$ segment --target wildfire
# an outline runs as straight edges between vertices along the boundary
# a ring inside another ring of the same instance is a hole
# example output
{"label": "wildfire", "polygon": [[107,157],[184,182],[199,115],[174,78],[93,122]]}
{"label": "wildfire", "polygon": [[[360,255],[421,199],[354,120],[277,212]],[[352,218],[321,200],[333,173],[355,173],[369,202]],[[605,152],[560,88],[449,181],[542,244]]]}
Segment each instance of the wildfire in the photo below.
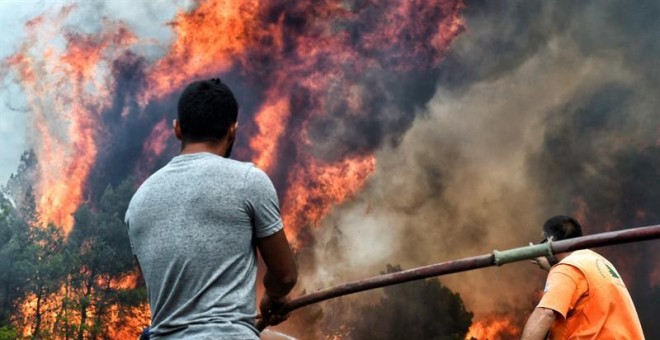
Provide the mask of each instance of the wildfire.
{"label": "wildfire", "polygon": [[[71,302],[71,292],[63,285],[57,292],[39,297],[33,294],[29,295],[20,307],[20,311],[17,315],[23,316],[17,323],[24,325],[22,336],[27,338],[35,335],[35,329],[41,327],[34,322],[49,326],[45,331],[41,329],[38,338],[62,338],[53,334],[56,329],[66,329],[68,334],[75,333],[82,317],[78,310],[79,306]],[[147,302],[143,302],[136,307],[122,308],[116,304],[111,305],[101,315],[111,320],[107,323],[110,325],[107,336],[112,339],[124,339],[135,338],[136,334],[140,334],[141,330],[149,324],[150,314]],[[114,288],[128,289],[136,286],[137,274],[133,274],[118,280],[111,280],[107,282],[97,282],[101,285],[108,284]],[[99,313],[92,304],[83,318],[89,321],[99,317]],[[38,321],[31,321],[29,317],[38,313],[40,316]]]}
{"label": "wildfire", "polygon": [[468,340],[472,339],[483,340],[497,340],[495,339],[519,338],[522,331],[511,319],[500,316],[490,316],[477,321],[472,324],[465,339]]}
{"label": "wildfire", "polygon": [[6,63],[17,70],[16,74],[25,91],[38,135],[39,141],[34,147],[39,163],[36,188],[38,220],[42,226],[53,222],[67,233],[73,228],[73,214],[82,202],[87,178],[94,164],[98,150],[97,137],[102,128],[98,121],[98,114],[109,104],[111,97],[109,86],[111,82],[105,62],[108,53],[115,53],[135,41],[134,36],[122,25],[106,23],[106,29],[102,35],[65,34],[62,49],[55,44],[44,45],[42,51],[34,48],[54,37],[50,27],[60,25],[71,12],[72,7],[66,7],[56,18],[40,17],[26,24],[28,36],[18,53],[7,59]]}
{"label": "wildfire", "polygon": [[283,204],[283,218],[286,225],[292,227],[287,230],[296,234],[300,227],[314,225],[331,210],[332,204],[319,204],[319,202],[342,202],[351,197],[362,188],[368,176],[372,174],[375,168],[375,159],[372,155],[360,158],[350,159],[338,164],[311,164],[305,168],[298,168],[296,172],[291,174],[292,187],[288,192]]}
{"label": "wildfire", "polygon": [[253,162],[259,167],[268,171],[273,171],[277,155],[278,143],[279,139],[285,131],[285,128],[289,118],[290,110],[288,102],[285,97],[282,97],[266,102],[256,115],[255,119],[258,129],[258,134],[250,140],[250,147],[254,150],[259,150],[253,158]]}
{"label": "wildfire", "polygon": [[[464,28],[458,12],[463,8],[460,2],[448,1],[438,5],[411,4],[383,4],[379,11],[386,14],[385,20],[372,20],[373,27],[365,27],[357,42],[348,27],[362,21],[374,9],[359,7],[352,8],[341,3],[327,2],[320,6],[301,3],[283,7],[262,2],[246,1],[203,1],[191,12],[179,12],[171,24],[176,37],[168,52],[145,71],[146,86],[134,95],[144,108],[148,101],[164,98],[194,78],[228,72],[237,67],[254,86],[269,85],[265,98],[254,119],[257,133],[250,138],[252,160],[272,174],[283,171],[294,175],[286,177],[283,196],[296,202],[286,204],[284,215],[308,214],[307,218],[289,218],[295,231],[310,226],[302,223],[316,223],[328,211],[330,206],[350,197],[361,188],[374,166],[375,158],[365,149],[350,150],[333,162],[317,161],[314,149],[319,137],[310,139],[310,124],[333,112],[345,111],[345,116],[359,119],[370,114],[373,99],[363,98],[366,92],[361,84],[363,73],[386,71],[404,72],[419,67],[430,67],[438,63],[448,45]],[[44,41],[44,37],[59,38],[51,28],[61,26],[74,10],[74,6],[66,8],[53,18],[41,16],[27,25],[29,37],[18,52],[6,61],[14,68],[27,95],[40,141],[35,145],[39,167],[37,191],[40,224],[52,222],[69,233],[73,225],[72,214],[84,199],[86,183],[97,156],[104,129],[99,123],[100,115],[113,99],[113,82],[110,65],[139,40],[124,25],[105,20],[101,34],[64,33],[63,46]],[[144,146],[147,156],[142,168],[153,166],[153,157],[162,153],[168,132],[163,121],[156,125]],[[435,23],[426,27],[411,20],[410,15]],[[290,164],[276,164],[283,156],[297,163],[292,170]],[[311,201],[319,208],[307,212]],[[120,116],[127,118],[125,109]]]}
{"label": "wildfire", "polygon": [[[27,23],[27,38],[17,53],[5,60],[5,67],[12,68],[27,97],[37,137],[34,147],[38,163],[38,171],[35,182],[39,223],[44,225],[52,222],[68,234],[74,226],[73,213],[92,193],[88,182],[102,154],[112,154],[114,143],[129,143],[113,140],[108,124],[117,124],[120,128],[133,127],[130,119],[153,122],[152,127],[137,143],[143,147],[140,160],[131,160],[130,174],[140,177],[154,170],[157,158],[166,153],[171,134],[162,112],[150,112],[149,103],[162,102],[195,78],[230,75],[239,81],[254,103],[255,111],[242,112],[248,144],[242,152],[271,175],[282,196],[282,214],[293,242],[299,247],[306,245],[299,231],[317,226],[334,206],[352,198],[364,187],[376,164],[374,151],[401,120],[388,118],[393,113],[412,118],[415,108],[399,106],[395,98],[399,93],[398,78],[413,72],[425,72],[439,63],[449,45],[464,27],[460,12],[464,6],[457,0],[424,3],[392,2],[376,4],[350,4],[342,1],[306,2],[232,1],[198,1],[193,10],[179,12],[170,24],[175,38],[163,56],[153,62],[141,57],[136,46],[150,42],[141,41],[122,23],[103,19],[100,32],[80,33],[66,27],[65,22],[76,10],[75,6],[66,7],[54,15],[45,14]],[[126,317],[115,304],[104,311],[124,321],[110,337],[122,338],[137,331],[148,322],[148,314],[136,309]],[[128,94],[119,94],[121,67],[128,55],[138,62],[140,72],[128,72],[143,83]],[[63,292],[48,297],[52,304],[61,305]],[[29,298],[23,307],[28,314],[35,302]],[[142,111],[133,115],[131,103]],[[132,281],[112,285],[131,286]],[[387,86],[381,85],[384,79],[390,82]],[[89,316],[97,312],[89,308]]]}
{"label": "wildfire", "polygon": [[[262,102],[254,116],[254,132],[249,141],[253,162],[284,183],[280,185],[284,218],[293,240],[298,242],[298,231],[316,225],[334,204],[341,203],[359,191],[375,168],[375,159],[366,149],[349,150],[333,161],[318,160],[316,144],[327,142],[309,136],[314,124],[335,112],[356,119],[363,119],[371,114],[373,102],[361,82],[366,72],[400,72],[437,65],[449,44],[464,28],[458,12],[463,8],[460,2],[449,1],[434,5],[405,3],[382,4],[375,8],[386,16],[383,21],[368,19],[371,26],[364,26],[365,16],[373,15],[373,8],[354,7],[331,1],[322,4],[290,3],[285,6],[255,1],[204,1],[190,13],[180,12],[171,24],[177,38],[167,54],[154,64],[147,76],[149,85],[142,97],[143,102],[166,95],[178,89],[191,79],[210,74],[227,73],[237,68],[253,86],[262,87],[267,85]],[[365,29],[358,37],[345,27],[359,24]],[[413,16],[434,24],[421,26],[409,19]]]}
{"label": "wildfire", "polygon": [[[159,157],[166,157],[171,134],[165,113],[149,108],[151,103],[171,103],[176,92],[193,79],[221,76],[241,91],[241,134],[247,143],[240,152],[272,176],[282,199],[282,214],[293,244],[300,249],[307,245],[304,230],[317,227],[333,208],[357,196],[377,167],[374,152],[392,136],[393,143],[414,119],[419,102],[404,106],[400,97],[409,96],[406,84],[414,75],[434,73],[449,47],[466,26],[460,14],[464,6],[461,0],[423,1],[319,1],[197,0],[190,11],[179,11],[170,23],[174,39],[156,59],[144,57],[136,46],[154,43],[137,37],[126,24],[101,18],[99,31],[82,34],[66,22],[76,13],[76,6],[67,6],[55,13],[41,15],[26,24],[26,36],[18,51],[3,62],[1,75],[10,70],[25,93],[34,131],[33,146],[38,163],[34,180],[38,225],[56,224],[67,235],[74,226],[73,214],[83,202],[97,196],[89,182],[92,173],[104,171],[100,155],[118,153],[119,145],[133,143],[139,151],[120,160],[130,164],[121,176],[137,175],[141,179],[153,171]],[[150,319],[147,304],[122,309],[119,304],[105,305],[101,312],[93,306],[78,314],[64,302],[71,293],[64,285],[43,296],[27,295],[19,311],[25,337],[40,325],[27,325],[28,316],[38,314],[44,329],[55,330],[61,322],[88,328],[95,318],[105,314],[111,320],[109,338],[133,338]],[[473,323],[466,338],[494,339],[519,337],[521,330],[513,320],[499,316],[488,316]],[[611,216],[596,218],[597,210],[590,211],[585,197],[574,197],[575,216],[609,231],[617,226]],[[119,71],[126,56],[133,55],[139,72],[126,71],[136,77],[140,85],[121,95]],[[95,282],[95,286],[129,290],[137,285],[134,274],[122,279]],[[137,131],[130,141],[110,137],[112,126]],[[618,261],[628,265],[619,267],[627,281],[638,259]],[[650,272],[650,285],[660,285],[660,268],[657,264]],[[639,209],[634,217],[642,221],[650,213]]]}
{"label": "wildfire", "polygon": [[145,103],[153,97],[162,98],[173,91],[178,90],[193,79],[210,74],[220,74],[229,70],[234,63],[236,58],[244,52],[250,42],[256,40],[255,33],[256,17],[258,13],[259,1],[206,1],[200,2],[199,7],[189,13],[180,11],[171,24],[177,39],[171,47],[167,55],[154,64],[148,77],[150,88],[146,93],[142,94],[142,99]]}
{"label": "wildfire", "polygon": [[141,182],[149,176],[156,164],[157,157],[161,155],[166,150],[168,141],[173,135],[166,120],[162,119],[154,126],[150,134],[143,144],[141,153],[143,160],[138,166],[135,171],[137,174],[139,182]]}
{"label": "wildfire", "polygon": [[133,339],[142,332],[143,329],[149,325],[151,316],[148,304],[145,302],[139,306],[130,310],[132,315],[128,316],[116,305],[111,306],[109,313],[111,320],[111,327],[107,335],[109,339]]}

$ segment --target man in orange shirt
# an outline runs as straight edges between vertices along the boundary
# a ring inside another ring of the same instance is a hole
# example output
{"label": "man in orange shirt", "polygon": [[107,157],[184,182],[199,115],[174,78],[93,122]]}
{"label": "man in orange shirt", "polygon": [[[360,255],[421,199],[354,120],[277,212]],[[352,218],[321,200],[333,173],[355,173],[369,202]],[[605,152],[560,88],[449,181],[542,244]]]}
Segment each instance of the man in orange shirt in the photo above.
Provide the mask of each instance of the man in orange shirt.
{"label": "man in orange shirt", "polygon": [[[612,264],[602,256],[590,250],[579,250],[574,252],[539,258],[535,261],[540,267],[549,271],[542,299],[529,318],[523,332],[522,339],[644,339],[641,326],[631,298],[620,276]],[[544,242],[562,240],[582,236],[581,225],[574,219],[567,216],[555,216],[546,221],[543,227]]]}

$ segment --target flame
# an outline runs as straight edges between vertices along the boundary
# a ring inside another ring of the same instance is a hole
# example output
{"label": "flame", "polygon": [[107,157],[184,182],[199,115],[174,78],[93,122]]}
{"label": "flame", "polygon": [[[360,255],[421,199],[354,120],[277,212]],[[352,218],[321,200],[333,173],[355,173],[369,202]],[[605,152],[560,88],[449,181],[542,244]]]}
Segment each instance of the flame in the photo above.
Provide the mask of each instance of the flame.
{"label": "flame", "polygon": [[[177,38],[166,55],[149,69],[147,89],[140,96],[142,105],[178,90],[192,79],[213,74],[224,74],[236,68],[259,86],[268,85],[263,100],[254,117],[255,133],[249,140],[252,161],[272,175],[287,173],[280,188],[283,201],[283,217],[295,239],[298,231],[317,224],[332,206],[352,197],[362,188],[375,167],[375,158],[362,150],[356,150],[332,162],[320,161],[312,147],[314,143],[309,136],[309,122],[342,109],[342,100],[337,101],[335,96],[345,97],[349,115],[358,118],[369,113],[369,103],[360,98],[369,91],[359,84],[362,74],[370,70],[403,72],[419,67],[429,67],[438,64],[451,41],[462,32],[464,24],[458,13],[463,7],[461,2],[448,1],[438,5],[408,3],[382,4],[386,18],[374,21],[357,39],[348,29],[339,29],[344,25],[361,23],[369,11],[368,7],[352,7],[340,2],[328,1],[321,4],[293,3],[283,6],[257,1],[202,1],[191,13],[179,12],[171,25]],[[414,15],[421,21],[435,23],[430,25],[420,25],[408,19]],[[290,160],[296,165],[278,163],[282,158]],[[292,20],[299,20],[300,26],[290,24]]]}
{"label": "flame", "polygon": [[[284,214],[290,216],[296,213],[310,214],[303,219],[289,218],[293,223],[318,222],[331,206],[353,196],[363,185],[374,166],[375,159],[365,150],[356,150],[337,159],[335,164],[323,164],[310,147],[309,123],[333,111],[348,109],[347,115],[358,118],[368,114],[369,104],[361,97],[368,92],[360,83],[361,75],[370,70],[396,72],[437,65],[451,41],[463,30],[464,24],[458,13],[464,7],[460,2],[448,1],[436,5],[408,3],[382,4],[386,18],[374,21],[356,40],[352,32],[340,27],[360,24],[369,13],[368,7],[350,7],[344,3],[328,1],[321,5],[293,4],[283,7],[262,1],[202,1],[190,12],[179,12],[171,23],[176,39],[166,54],[147,69],[146,86],[136,96],[143,107],[150,101],[161,99],[179,89],[192,79],[211,74],[223,74],[237,67],[256,83],[267,82],[266,97],[254,119],[257,132],[249,141],[254,162],[272,174],[292,165],[275,164],[292,144],[299,146],[292,159],[301,169],[289,169],[285,172],[299,176],[322,176],[319,180],[289,176],[283,194],[306,208],[287,203]],[[105,20],[102,32],[95,34],[65,33],[63,47],[43,41],[45,37],[59,38],[51,27],[61,27],[76,6],[68,6],[54,18],[43,16],[31,21],[27,26],[29,37],[18,53],[7,60],[15,69],[27,95],[40,140],[35,146],[40,166],[37,189],[39,220],[42,225],[52,221],[69,233],[73,224],[72,214],[84,200],[86,181],[95,162],[103,129],[98,116],[111,103],[113,82],[108,66],[139,40],[124,25]],[[152,159],[164,151],[163,122],[157,124],[143,148]],[[318,188],[330,189],[331,173],[342,177],[346,171],[339,169],[350,169],[351,179],[336,178],[343,186],[333,186],[328,195],[322,195]],[[413,16],[435,24],[421,25],[408,18]],[[322,207],[308,211],[310,200]],[[290,24],[291,17],[302,22],[302,27]],[[297,231],[310,225],[296,225],[292,228]],[[303,183],[308,186],[310,192],[296,186]],[[336,95],[347,99],[337,102]],[[291,129],[301,129],[292,136]],[[129,117],[124,109],[122,118]],[[154,164],[147,159],[146,167]]]}
{"label": "flame", "polygon": [[[72,299],[74,292],[66,290],[64,285],[59,290],[51,294],[42,297],[39,303],[36,294],[28,295],[20,306],[20,313],[16,314],[22,316],[22,320],[16,320],[19,324],[24,325],[22,335],[24,337],[31,337],[34,333],[34,324],[30,318],[36,314],[37,304],[40,304],[42,331],[63,327],[62,322],[75,329],[73,331],[76,335],[81,321],[81,316],[77,306]],[[108,320],[108,335],[110,339],[123,339],[136,338],[150,322],[150,313],[147,301],[137,306],[122,308],[116,304],[111,305],[102,313]],[[107,284],[115,290],[130,289],[136,286],[139,275],[134,273],[118,279],[112,278],[109,283],[104,279],[97,279],[97,286],[102,287]],[[91,328],[97,313],[93,304],[88,307],[86,312],[87,328]],[[63,311],[62,307],[65,299],[68,300],[68,309]],[[48,337],[58,339],[63,338],[49,333]],[[45,336],[42,332],[41,337]]]}
{"label": "flame", "polygon": [[167,123],[165,119],[163,119],[155,125],[150,135],[145,142],[143,146],[143,153],[150,156],[157,156],[161,155],[167,146],[166,142],[169,135],[168,133],[169,131]]}
{"label": "flame", "polygon": [[[370,98],[372,84],[363,82],[371,74],[397,75],[412,71],[423,72],[439,63],[449,45],[465,27],[459,12],[464,8],[460,0],[427,3],[391,2],[373,6],[334,1],[289,3],[283,4],[252,0],[234,1],[198,1],[190,12],[180,11],[170,24],[176,38],[163,57],[145,66],[144,85],[132,95],[144,112],[149,102],[163,101],[195,78],[232,74],[240,75],[248,88],[257,93],[256,112],[247,112],[248,154],[253,162],[271,174],[282,196],[282,214],[293,242],[299,247],[304,245],[303,229],[317,226],[333,207],[354,197],[366,184],[377,163],[373,152],[378,145],[358,146],[327,156],[333,148],[334,136],[324,136],[314,130],[335,113],[347,124],[380,114],[371,107],[380,99],[391,100],[392,93],[379,89],[383,98]],[[26,94],[38,134],[35,149],[39,165],[36,183],[37,210],[40,224],[54,223],[68,233],[73,226],[73,213],[86,198],[88,179],[107,137],[100,115],[113,104],[116,76],[111,71],[115,62],[128,53],[136,53],[131,47],[143,42],[121,23],[103,20],[101,32],[85,34],[66,31],[62,37],[59,30],[76,7],[70,5],[51,17],[46,15],[35,18],[26,25],[28,37],[18,52],[4,62],[13,69]],[[142,144],[142,163],[132,169],[140,174],[153,170],[157,158],[167,150],[168,131],[166,119],[151,119],[157,122]],[[118,322],[111,338],[133,337],[148,320],[148,313],[138,308]],[[116,118],[124,122],[135,118],[125,106]],[[53,307],[62,301],[63,292],[47,297]],[[122,318],[118,305],[110,309],[113,318]],[[128,280],[111,284],[121,288],[135,283]],[[33,303],[29,299],[22,308],[31,308]]]}
{"label": "flame", "polygon": [[134,339],[142,333],[143,329],[147,327],[150,323],[151,317],[148,303],[146,302],[136,307],[130,309],[131,316],[125,315],[120,308],[116,305],[111,306],[109,313],[112,321],[109,323],[111,326],[108,331],[107,335],[109,339]]}
{"label": "flame", "polygon": [[60,26],[74,7],[67,7],[55,18],[38,17],[27,24],[28,37],[18,53],[8,58],[5,63],[17,70],[18,79],[23,86],[40,140],[34,147],[39,163],[36,187],[38,221],[41,226],[53,222],[67,233],[73,228],[73,214],[82,202],[86,180],[98,154],[97,137],[102,127],[98,123],[98,114],[111,102],[111,94],[108,89],[110,84],[106,66],[102,62],[107,58],[106,53],[114,53],[135,42],[135,37],[122,25],[107,22],[105,31],[102,35],[65,34],[64,51],[59,51],[55,44],[45,46],[43,54],[33,47],[43,43],[42,39],[52,37],[51,26]]}
{"label": "flame", "polygon": [[276,152],[279,146],[278,142],[285,130],[290,114],[290,108],[286,98],[268,99],[256,115],[255,120],[259,133],[250,140],[250,147],[256,151],[252,161],[259,167],[268,171],[274,171],[273,167],[277,156]]}
{"label": "flame", "polygon": [[313,226],[332,209],[332,203],[342,202],[354,196],[363,186],[375,169],[375,157],[370,155],[346,160],[340,163],[326,164],[313,162],[304,168],[300,167],[290,176],[291,186],[282,205],[284,223],[291,228],[286,230],[296,236],[302,226]]}
{"label": "flame", "polygon": [[489,316],[473,323],[470,328],[465,338],[467,340],[473,339],[482,340],[490,340],[506,338],[519,338],[522,331],[512,320],[501,316]]}
{"label": "flame", "polygon": [[168,145],[168,140],[172,137],[173,133],[171,133],[169,127],[165,118],[163,118],[154,126],[150,134],[142,145],[142,157],[143,161],[139,163],[135,171],[138,177],[138,181],[141,182],[148,177],[156,165],[157,157],[161,155],[166,149]]}
{"label": "flame", "polygon": [[224,73],[233,65],[235,57],[244,52],[248,42],[255,39],[253,30],[259,5],[259,1],[205,1],[200,3],[198,8],[189,13],[180,11],[171,24],[177,39],[171,47],[167,55],[154,65],[148,77],[151,89],[142,95],[144,104],[153,97],[160,98],[180,88],[193,79],[212,73]]}

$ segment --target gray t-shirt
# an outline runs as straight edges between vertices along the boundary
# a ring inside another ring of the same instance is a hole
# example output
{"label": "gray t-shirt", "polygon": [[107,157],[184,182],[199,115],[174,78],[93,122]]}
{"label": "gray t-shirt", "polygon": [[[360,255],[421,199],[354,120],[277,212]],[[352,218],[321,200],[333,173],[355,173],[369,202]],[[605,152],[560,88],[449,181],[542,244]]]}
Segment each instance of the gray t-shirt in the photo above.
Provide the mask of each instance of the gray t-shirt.
{"label": "gray t-shirt", "polygon": [[256,312],[256,276],[257,268],[255,240],[272,235],[282,229],[282,225],[276,192],[268,176],[252,164],[235,161],[204,152],[177,156],[143,183],[132,198],[125,217],[133,252],[137,257],[146,282],[152,316],[152,338],[239,339],[258,339],[258,332],[253,325]]}

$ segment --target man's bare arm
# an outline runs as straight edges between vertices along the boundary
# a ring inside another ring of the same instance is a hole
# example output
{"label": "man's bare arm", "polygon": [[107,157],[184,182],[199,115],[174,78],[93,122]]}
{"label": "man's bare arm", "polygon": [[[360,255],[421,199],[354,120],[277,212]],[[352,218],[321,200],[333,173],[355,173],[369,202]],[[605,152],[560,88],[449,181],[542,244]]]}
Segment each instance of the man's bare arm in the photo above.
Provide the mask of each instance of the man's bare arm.
{"label": "man's bare arm", "polygon": [[551,326],[554,321],[556,316],[554,311],[551,309],[541,307],[537,307],[530,316],[525,326],[521,339],[524,340],[530,340],[545,339]]}
{"label": "man's bare arm", "polygon": [[288,301],[287,295],[297,283],[297,269],[287,240],[284,231],[281,230],[270,236],[263,238],[257,240],[257,246],[267,267],[264,279],[265,293],[260,303],[261,317],[268,324],[275,325],[287,319],[288,315],[277,311]]}
{"label": "man's bare arm", "polygon": [[292,289],[295,285],[297,281],[297,270],[289,244],[284,231],[280,230],[273,235],[263,238],[257,240],[257,246],[266,266],[266,272],[264,278],[264,283],[266,294],[272,298],[278,298],[286,296]]}

